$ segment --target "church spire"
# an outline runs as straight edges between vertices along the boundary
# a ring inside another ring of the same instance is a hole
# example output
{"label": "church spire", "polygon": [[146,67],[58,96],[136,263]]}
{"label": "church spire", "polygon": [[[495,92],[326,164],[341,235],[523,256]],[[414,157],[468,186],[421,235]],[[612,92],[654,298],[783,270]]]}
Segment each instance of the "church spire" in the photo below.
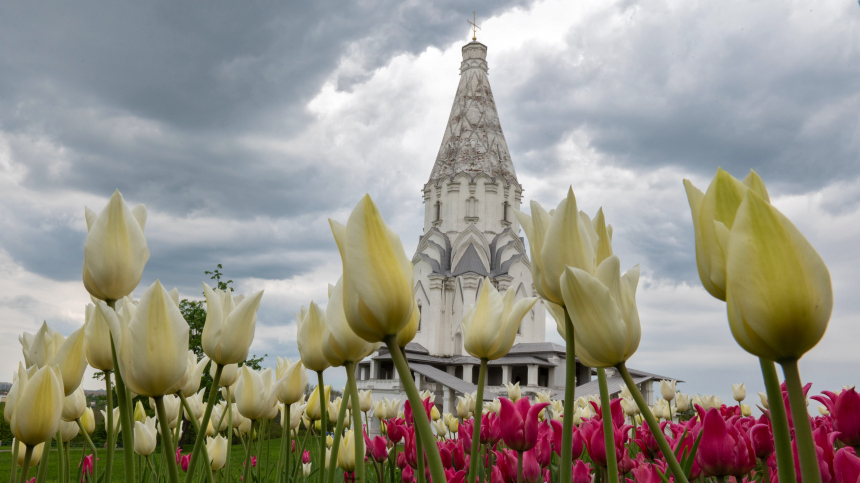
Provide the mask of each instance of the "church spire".
{"label": "church spire", "polygon": [[516,182],[516,175],[499,120],[488,77],[488,68],[486,60],[487,47],[480,42],[472,41],[462,47],[461,77],[440,148],[430,178],[430,182],[436,182],[445,177],[449,177],[462,172],[473,177],[483,172],[492,177]]}

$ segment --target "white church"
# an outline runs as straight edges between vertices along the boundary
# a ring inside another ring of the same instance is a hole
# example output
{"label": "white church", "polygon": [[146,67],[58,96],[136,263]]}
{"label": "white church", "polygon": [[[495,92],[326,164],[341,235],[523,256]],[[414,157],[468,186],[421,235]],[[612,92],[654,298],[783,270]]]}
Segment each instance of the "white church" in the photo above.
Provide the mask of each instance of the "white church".
{"label": "white church", "polygon": [[[443,412],[455,412],[456,396],[476,391],[480,361],[464,352],[460,321],[464,313],[476,303],[478,292],[487,277],[501,294],[514,289],[517,299],[538,296],[533,285],[528,254],[513,210],[521,208],[523,188],[518,181],[500,123],[488,77],[487,46],[474,40],[463,46],[460,80],[438,154],[423,192],[425,209],[423,234],[413,257],[415,287],[414,292],[421,315],[420,327],[415,338],[406,348],[406,355],[418,389],[435,393],[435,402]],[[508,355],[489,363],[485,392],[485,401],[506,394],[505,383],[519,383],[524,396],[532,396],[539,391],[551,391],[556,398],[562,398],[566,377],[565,346],[545,341],[546,313],[544,303],[541,299],[523,320],[514,346]],[[383,348],[357,366],[358,389],[372,389],[374,399],[402,397],[403,389],[387,349]],[[576,396],[598,395],[597,381],[592,379],[592,369],[576,363]],[[629,369],[648,401],[653,404],[652,382],[666,377]],[[623,383],[620,376],[607,369],[609,394],[618,394]]]}

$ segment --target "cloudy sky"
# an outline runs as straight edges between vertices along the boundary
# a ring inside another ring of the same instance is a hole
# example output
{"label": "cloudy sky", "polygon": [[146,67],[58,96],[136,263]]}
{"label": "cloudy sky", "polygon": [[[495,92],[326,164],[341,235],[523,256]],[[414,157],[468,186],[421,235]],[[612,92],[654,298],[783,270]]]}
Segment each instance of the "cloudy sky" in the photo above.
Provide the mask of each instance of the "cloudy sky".
{"label": "cloudy sky", "polygon": [[[602,206],[615,229],[614,245],[625,267],[640,263],[644,272],[638,298],[643,328],[642,345],[629,365],[687,381],[681,390],[731,398],[729,383],[746,381],[752,395],[762,387],[755,359],[738,348],[729,334],[723,306],[701,288],[696,274],[691,220],[681,180],[686,177],[704,190],[719,165],[740,178],[754,168],[768,184],[774,204],[800,227],[829,264],[835,291],[835,308],[825,340],[801,361],[803,375],[819,391],[857,383],[860,300],[855,275],[860,268],[860,12],[857,2],[739,1],[428,1],[214,3],[201,10],[174,2],[49,3],[16,2],[0,4],[0,371],[9,378],[21,355],[17,334],[35,331],[43,319],[66,335],[82,324],[87,295],[80,281],[85,234],[84,205],[99,211],[117,187],[130,204],[145,203],[149,213],[146,230],[151,256],[137,295],[157,278],[189,298],[200,298],[203,273],[220,262],[240,292],[265,289],[253,353],[297,358],[295,311],[311,300],[326,301],[326,284],[338,279],[340,262],[326,219],[344,220],[363,193],[371,193],[412,254],[423,227],[421,189],[430,174],[457,85],[461,46],[470,37],[466,18],[477,11],[499,115],[526,198],[555,206],[571,184],[583,209],[592,213]],[[331,373],[334,384],[343,384],[343,373]],[[547,333],[559,340],[551,320]]]}

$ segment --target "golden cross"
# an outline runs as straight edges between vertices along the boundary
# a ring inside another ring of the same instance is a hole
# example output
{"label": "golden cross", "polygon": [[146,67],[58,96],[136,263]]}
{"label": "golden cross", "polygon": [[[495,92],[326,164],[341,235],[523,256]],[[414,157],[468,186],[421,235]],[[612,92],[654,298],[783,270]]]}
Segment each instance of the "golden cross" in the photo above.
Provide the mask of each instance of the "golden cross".
{"label": "golden cross", "polygon": [[467,18],[467,23],[469,23],[472,27],[473,32],[473,36],[472,40],[474,41],[478,40],[476,38],[476,30],[481,28],[476,24],[476,20],[475,13],[473,10],[473,20],[471,21],[470,22]]}

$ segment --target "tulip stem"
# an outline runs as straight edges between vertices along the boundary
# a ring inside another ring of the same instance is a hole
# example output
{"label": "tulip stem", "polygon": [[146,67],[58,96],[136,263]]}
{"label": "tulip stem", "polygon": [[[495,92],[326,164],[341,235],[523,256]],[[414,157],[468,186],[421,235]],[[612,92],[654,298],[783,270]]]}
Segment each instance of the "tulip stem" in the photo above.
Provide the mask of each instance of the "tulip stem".
{"label": "tulip stem", "polygon": [[60,483],[66,483],[67,479],[67,472],[63,471],[66,469],[65,458],[64,450],[62,440],[62,433],[58,428],[55,438],[57,442],[58,456],[58,467],[59,479],[58,477]]}
{"label": "tulip stem", "polygon": [[779,481],[787,483],[793,483],[797,481],[796,476],[786,411],[775,363],[763,358],[759,358],[769,404],[770,417],[775,444],[775,448]]}
{"label": "tulip stem", "polygon": [[795,432],[795,440],[797,445],[801,470],[801,478],[804,483],[821,483],[821,475],[819,469],[817,452],[812,433],[805,395],[803,389],[797,360],[788,360],[780,363],[782,367],[788,392]]}
{"label": "tulip stem", "polygon": [[[416,446],[416,460],[417,468],[415,474],[417,483],[426,483],[426,473],[424,457],[424,447],[420,432],[419,433],[415,440]],[[413,406],[413,419],[414,421],[416,410]],[[418,405],[419,410],[423,412],[423,405]],[[417,424],[415,430],[418,431]]]}
{"label": "tulip stem", "polygon": [[317,371],[318,381],[318,390],[320,409],[320,429],[321,437],[320,441],[319,472],[318,481],[322,483],[326,480],[325,457],[326,451],[327,423],[327,412],[328,402],[326,398],[323,371]]}
{"label": "tulip stem", "polygon": [[423,409],[423,404],[410,372],[407,362],[396,341],[396,334],[386,335],[384,341],[388,348],[397,371],[413,410],[413,420],[421,438],[423,439],[433,482],[447,482],[438,448],[435,443],[427,414]]}
{"label": "tulip stem", "polygon": [[[220,364],[216,364],[216,370],[210,390],[208,402],[199,426],[207,429],[211,416],[211,412],[218,394],[218,389],[222,373],[224,366]],[[197,463],[205,438],[205,431],[197,433],[189,464],[189,468],[186,474],[185,483],[192,483]],[[228,449],[230,445],[232,441],[228,441]],[[229,456],[227,465],[229,466]],[[228,402],[228,410],[229,408],[229,400]],[[231,427],[228,431],[232,431]],[[175,470],[175,463],[173,469]]]}
{"label": "tulip stem", "polygon": [[248,435],[248,443],[246,446],[246,451],[244,469],[244,473],[243,482],[249,482],[250,473],[251,467],[251,455],[253,444],[251,439],[254,433],[254,428],[257,422],[256,420],[252,420],[250,429]]}
{"label": "tulip stem", "polygon": [[625,382],[639,408],[667,463],[675,478],[675,483],[688,483],[688,479],[679,464],[657,421],[626,367],[625,363],[622,362],[616,366],[618,370]]}
{"label": "tulip stem", "polygon": [[[179,396],[183,410],[190,416],[190,421],[196,432],[200,435],[201,429],[198,423],[193,417],[193,414],[184,394],[181,391],[176,394]],[[201,450],[207,463],[208,470],[206,472],[207,480],[209,483],[213,483],[214,478],[212,473],[210,461],[206,445],[204,444]],[[182,411],[179,412],[180,416],[179,421],[177,424],[177,435],[181,422]],[[204,436],[208,427],[207,424],[207,428],[203,430]],[[176,447],[178,447],[178,438],[177,436]]]}
{"label": "tulip stem", "polygon": [[[292,436],[291,431],[291,417],[290,413],[291,409],[291,404],[284,404],[284,422],[282,430],[281,445],[281,450],[282,458],[279,458],[278,463],[278,474],[277,478],[280,483],[287,483],[287,476],[290,472],[291,446],[291,440]],[[281,468],[282,460],[285,467],[282,475]]]}
{"label": "tulip stem", "polygon": [[475,481],[481,448],[480,439],[481,411],[483,407],[483,395],[488,363],[488,359],[482,358],[479,372],[478,383],[476,398],[476,410],[473,416],[473,426],[470,464],[467,479],[467,483],[474,483]]}
{"label": "tulip stem", "polygon": [[[133,431],[134,433],[131,405],[127,398],[128,394],[121,372],[118,360],[116,349],[113,342],[113,337],[111,337],[110,342],[116,380],[116,388],[118,403],[120,410],[120,417],[123,430],[123,449],[124,461],[125,481],[136,481],[135,474],[135,461],[133,447]],[[113,308],[114,306],[112,301],[108,301],[108,305]]]}
{"label": "tulip stem", "polygon": [[[103,481],[108,482],[112,481],[111,477],[113,460],[116,445],[115,440],[116,433],[115,429],[113,405],[113,390],[111,382],[111,370],[104,370],[106,389],[106,423],[107,427],[106,444],[106,457],[105,472],[103,476]],[[97,478],[97,473],[93,475]]]}
{"label": "tulip stem", "polygon": [[[167,417],[162,395],[154,397],[156,407],[157,415],[161,431],[163,451],[167,454],[173,454],[175,448],[172,439],[172,435],[169,426],[169,421]],[[179,477],[175,458],[167,458],[168,475],[171,483],[178,483]],[[189,464],[189,474],[191,471],[191,467]],[[202,433],[198,432],[198,435]]]}
{"label": "tulip stem", "polygon": [[523,483],[523,451],[517,451],[517,483]]}
{"label": "tulip stem", "polygon": [[602,419],[605,449],[607,462],[608,483],[618,483],[618,471],[615,447],[614,432],[614,425],[612,418],[605,368],[598,368],[597,371],[601,404]]}
{"label": "tulip stem", "polygon": [[[329,467],[333,468],[337,467],[337,461],[339,450],[346,414],[346,408],[351,396],[350,391],[346,391],[343,396],[338,413],[329,462]],[[327,483],[333,483],[336,471],[329,471],[327,475]]]}
{"label": "tulip stem", "polygon": [[763,474],[762,482],[767,483],[771,481],[770,469],[766,458],[760,458],[761,466]]}
{"label": "tulip stem", "polygon": [[227,412],[228,425],[227,432],[227,438],[228,442],[227,449],[227,460],[225,468],[226,468],[225,472],[227,477],[227,481],[232,481],[231,464],[233,433],[233,429],[232,424],[233,420],[232,415],[232,396],[228,387],[225,407]]}
{"label": "tulip stem", "polygon": [[573,444],[573,425],[575,405],[576,368],[575,345],[575,336],[573,324],[567,309],[565,307],[564,312],[565,319],[564,323],[566,344],[566,363],[564,409],[561,453],[559,464],[559,483],[571,483],[572,478]]}
{"label": "tulip stem", "polygon": [[[355,449],[355,483],[364,483],[365,477],[365,445],[363,425],[361,420],[360,401],[355,378],[355,362],[346,362],[345,367],[347,375],[347,384],[351,397],[353,409],[351,413],[353,420],[353,430]],[[347,405],[343,401],[341,405]]]}
{"label": "tulip stem", "polygon": [[[79,428],[79,433],[84,437],[85,441],[90,448],[93,454],[93,475],[97,475],[97,468],[96,464],[98,451],[95,446],[90,437],[79,418],[75,420]],[[13,455],[13,460],[17,459]],[[17,445],[15,449],[17,450]]]}
{"label": "tulip stem", "polygon": [[48,438],[46,442],[44,443],[42,455],[39,465],[38,474],[37,472],[36,481],[38,483],[44,483],[46,478],[47,470],[51,447],[52,438]]}
{"label": "tulip stem", "polygon": [[17,475],[18,457],[20,442],[19,444],[18,440],[13,438],[12,443],[13,445],[12,452],[10,478],[10,483],[15,483],[17,479]]}
{"label": "tulip stem", "polygon": [[[24,459],[20,476],[18,482],[21,483],[26,483],[33,452],[34,447],[29,445],[25,445],[25,450]],[[17,463],[17,457],[14,462]],[[50,448],[48,448],[47,451],[48,453]]]}

